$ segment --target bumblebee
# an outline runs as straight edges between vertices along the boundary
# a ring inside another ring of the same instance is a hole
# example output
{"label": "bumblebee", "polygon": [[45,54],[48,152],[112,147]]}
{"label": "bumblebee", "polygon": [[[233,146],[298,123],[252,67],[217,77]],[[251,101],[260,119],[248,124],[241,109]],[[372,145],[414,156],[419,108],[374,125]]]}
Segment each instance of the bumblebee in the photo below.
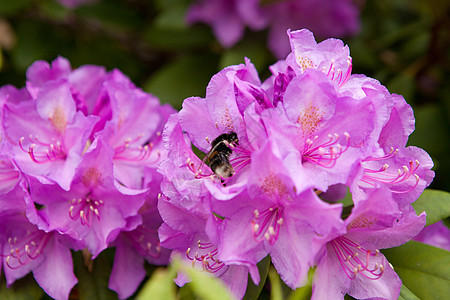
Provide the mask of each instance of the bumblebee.
{"label": "bumblebee", "polygon": [[232,152],[232,148],[239,144],[238,138],[236,133],[232,131],[222,134],[215,138],[211,144],[211,149],[206,155],[204,159],[204,163],[209,166],[212,171],[222,180],[226,179],[234,175],[234,171],[229,161],[229,157]]}

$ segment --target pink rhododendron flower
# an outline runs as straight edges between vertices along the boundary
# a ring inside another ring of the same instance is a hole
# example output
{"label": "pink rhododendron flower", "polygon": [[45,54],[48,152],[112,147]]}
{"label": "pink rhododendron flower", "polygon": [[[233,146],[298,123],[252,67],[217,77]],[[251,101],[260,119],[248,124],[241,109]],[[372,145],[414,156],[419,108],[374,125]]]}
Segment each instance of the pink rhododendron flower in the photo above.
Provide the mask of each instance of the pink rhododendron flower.
{"label": "pink rhododendron flower", "polygon": [[[310,30],[288,31],[292,51],[286,58],[271,67],[272,76],[262,83],[253,65],[246,59],[244,64],[228,67],[213,76],[206,90],[206,98],[192,97],[184,101],[182,110],[167,123],[163,135],[168,154],[158,169],[163,176],[162,193],[158,206],[163,220],[159,233],[165,245],[195,262],[203,260],[207,271],[223,279],[236,295],[243,296],[222,274],[224,266],[237,265],[250,268],[269,254],[276,269],[285,283],[293,289],[305,285],[309,268],[316,266],[313,297],[319,299],[343,297],[346,293],[361,299],[371,298],[390,299],[398,297],[402,282],[377,249],[399,246],[414,237],[425,225],[425,214],[416,215],[411,205],[433,178],[432,161],[422,149],[404,146],[413,128],[411,110],[401,96],[393,95],[376,80],[352,73],[352,61],[348,48],[340,40],[329,39],[317,44]],[[341,215],[342,204],[329,204],[344,197],[347,190],[352,194],[353,208],[351,216]],[[193,146],[206,154],[197,158],[192,150]],[[176,283],[185,284],[180,274]],[[327,283],[334,280],[331,288]]]}
{"label": "pink rhododendron flower", "polygon": [[[86,65],[73,70],[66,59],[59,57],[50,64],[43,61],[37,61],[28,69],[26,87],[19,90],[10,86],[0,87],[0,150],[0,214],[3,226],[0,235],[3,268],[8,285],[32,271],[40,286],[54,299],[67,299],[72,288],[77,281],[74,275],[70,250],[88,249],[93,258],[109,246],[117,248],[110,286],[123,299],[133,294],[144,277],[144,259],[154,264],[167,264],[170,251],[161,247],[157,231],[162,221],[156,206],[162,177],[156,170],[158,163],[166,157],[166,151],[162,144],[161,132],[168,116],[175,111],[168,105],[161,106],[157,98],[138,89],[127,77],[117,70],[107,72],[103,67]],[[121,276],[128,275],[127,280],[117,280]]]}

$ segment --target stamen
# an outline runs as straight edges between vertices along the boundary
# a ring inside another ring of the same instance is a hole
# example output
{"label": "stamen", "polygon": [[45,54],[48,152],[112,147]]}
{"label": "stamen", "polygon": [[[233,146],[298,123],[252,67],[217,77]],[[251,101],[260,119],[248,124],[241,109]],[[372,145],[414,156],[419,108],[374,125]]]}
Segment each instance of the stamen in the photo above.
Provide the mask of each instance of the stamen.
{"label": "stamen", "polygon": [[395,150],[391,147],[391,151],[387,154],[381,157],[369,157],[363,160],[362,165],[364,169],[364,173],[361,179],[361,181],[373,187],[377,186],[378,183],[387,184],[392,185],[407,184],[411,182],[410,178],[412,177],[414,179],[414,183],[405,190],[396,190],[391,187],[391,191],[394,193],[406,193],[411,191],[415,189],[419,183],[420,179],[416,173],[420,165],[418,160],[413,161],[409,161],[409,166],[404,165],[401,169],[397,169],[397,173],[389,172],[389,164],[385,164],[380,168],[376,169],[376,168],[370,166],[370,162],[376,162],[384,160],[393,158],[398,153],[398,149]]}
{"label": "stamen", "polygon": [[332,168],[335,166],[337,159],[339,159],[343,153],[347,151],[350,145],[350,135],[345,131],[344,136],[346,140],[346,145],[344,149],[338,142],[339,140],[339,135],[336,133],[328,136],[328,140],[321,144],[315,146],[318,136],[316,136],[312,139],[308,138],[305,142],[305,145],[302,156],[303,161],[308,161],[315,164],[325,168]]}
{"label": "stamen", "polygon": [[347,62],[348,66],[344,76],[344,73],[342,69],[335,70],[335,61],[336,60],[332,59],[328,71],[324,68],[323,67],[322,72],[326,73],[327,77],[332,81],[336,81],[339,87],[342,87],[349,79],[351,75],[352,69],[352,58],[348,56]]}
{"label": "stamen", "polygon": [[[371,262],[371,258],[378,256],[380,252],[377,249],[374,254],[369,250],[367,250],[360,245],[345,237],[341,236],[333,240],[329,243],[336,255],[344,272],[349,279],[355,279],[358,274],[372,280],[375,280],[380,278],[384,272],[384,268],[382,264],[380,266],[376,261],[375,263]],[[363,256],[363,260],[359,258]]]}
{"label": "stamen", "polygon": [[100,219],[100,214],[99,209],[103,204],[103,200],[93,200],[88,196],[84,198],[72,199],[71,204],[72,204],[69,209],[69,216],[73,221],[80,219],[81,224],[90,227],[93,221],[93,216],[96,216],[99,221]]}
{"label": "stamen", "polygon": [[126,233],[125,234],[131,242],[139,254],[143,256],[149,256],[155,258],[160,257],[161,253],[161,248],[159,239],[157,229],[153,229],[147,228],[145,225],[141,225],[134,230]]}
{"label": "stamen", "polygon": [[60,141],[54,141],[54,143],[47,143],[40,140],[38,136],[34,136],[30,134],[28,138],[30,145],[27,150],[24,144],[25,137],[21,137],[18,142],[20,149],[24,152],[28,153],[32,161],[39,164],[60,160],[65,159],[66,155],[65,150]]}
{"label": "stamen", "polygon": [[[186,257],[193,262],[192,264],[194,267],[196,262],[200,262],[204,271],[211,273],[215,273],[219,276],[221,274],[227,270],[227,266],[217,258],[218,252],[217,248],[211,243],[204,243],[199,240],[197,244],[198,249],[204,254],[199,254],[199,252],[195,252],[195,256],[190,256],[191,248],[188,248],[186,252]],[[219,274],[217,274],[219,271],[223,271]]]}
{"label": "stamen", "polygon": [[14,270],[19,268],[33,260],[37,259],[42,253],[44,248],[49,240],[52,234],[50,233],[46,233],[43,231],[38,230],[28,233],[23,237],[19,239],[16,237],[13,238],[9,237],[8,242],[10,248],[9,255],[6,256],[6,264],[9,268]]}
{"label": "stamen", "polygon": [[[149,159],[151,155],[154,146],[151,142],[145,145],[141,145],[140,141],[143,135],[144,134],[138,134],[134,139],[128,138],[119,146],[115,147],[115,151],[113,159],[117,160],[128,161],[143,161]],[[161,157],[161,153],[157,150],[155,160],[149,163],[157,163]]]}
{"label": "stamen", "polygon": [[280,229],[283,223],[283,212],[284,208],[281,206],[275,205],[261,212],[257,210],[254,211],[254,217],[251,223],[253,236],[256,241],[259,242],[266,240],[273,246],[277,240],[279,235]]}

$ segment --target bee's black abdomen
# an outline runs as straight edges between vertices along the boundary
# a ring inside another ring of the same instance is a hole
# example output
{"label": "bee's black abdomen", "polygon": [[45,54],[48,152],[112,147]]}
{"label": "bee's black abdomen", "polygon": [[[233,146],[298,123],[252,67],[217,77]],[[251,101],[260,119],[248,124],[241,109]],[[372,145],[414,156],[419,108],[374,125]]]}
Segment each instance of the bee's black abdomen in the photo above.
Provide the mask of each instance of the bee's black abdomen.
{"label": "bee's black abdomen", "polygon": [[233,147],[238,144],[238,138],[236,133],[232,131],[228,133],[224,133],[215,138],[211,144],[211,150],[208,154],[205,162],[211,169],[215,174],[219,176],[222,180],[230,177],[235,173],[229,161],[229,157],[232,152],[232,148],[229,146]]}

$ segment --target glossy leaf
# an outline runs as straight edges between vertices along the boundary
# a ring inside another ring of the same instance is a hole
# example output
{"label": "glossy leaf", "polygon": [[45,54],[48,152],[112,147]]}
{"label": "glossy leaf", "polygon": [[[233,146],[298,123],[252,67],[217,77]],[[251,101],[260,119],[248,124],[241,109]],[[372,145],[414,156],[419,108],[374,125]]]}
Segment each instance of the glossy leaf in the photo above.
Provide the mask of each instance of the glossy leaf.
{"label": "glossy leaf", "polygon": [[202,272],[195,269],[179,260],[174,260],[173,264],[176,270],[183,273],[191,279],[190,286],[195,295],[200,297],[201,299],[216,300],[224,300],[233,299],[233,298],[230,292],[225,286],[218,278],[209,276],[206,272]]}
{"label": "glossy leaf", "polygon": [[420,300],[417,296],[412,293],[405,285],[402,285],[400,295],[398,299],[401,300]]}
{"label": "glossy leaf", "polygon": [[410,241],[404,245],[399,247],[384,250],[383,253],[394,267],[394,269],[401,278],[404,285],[415,295],[421,299],[446,299],[450,293],[450,252],[439,248],[434,247],[414,241]]}
{"label": "glossy leaf", "polygon": [[426,210],[427,216],[426,226],[433,224],[437,222],[450,216],[450,193],[443,191],[438,190],[426,189],[418,199],[412,204],[415,210],[418,214]]}

